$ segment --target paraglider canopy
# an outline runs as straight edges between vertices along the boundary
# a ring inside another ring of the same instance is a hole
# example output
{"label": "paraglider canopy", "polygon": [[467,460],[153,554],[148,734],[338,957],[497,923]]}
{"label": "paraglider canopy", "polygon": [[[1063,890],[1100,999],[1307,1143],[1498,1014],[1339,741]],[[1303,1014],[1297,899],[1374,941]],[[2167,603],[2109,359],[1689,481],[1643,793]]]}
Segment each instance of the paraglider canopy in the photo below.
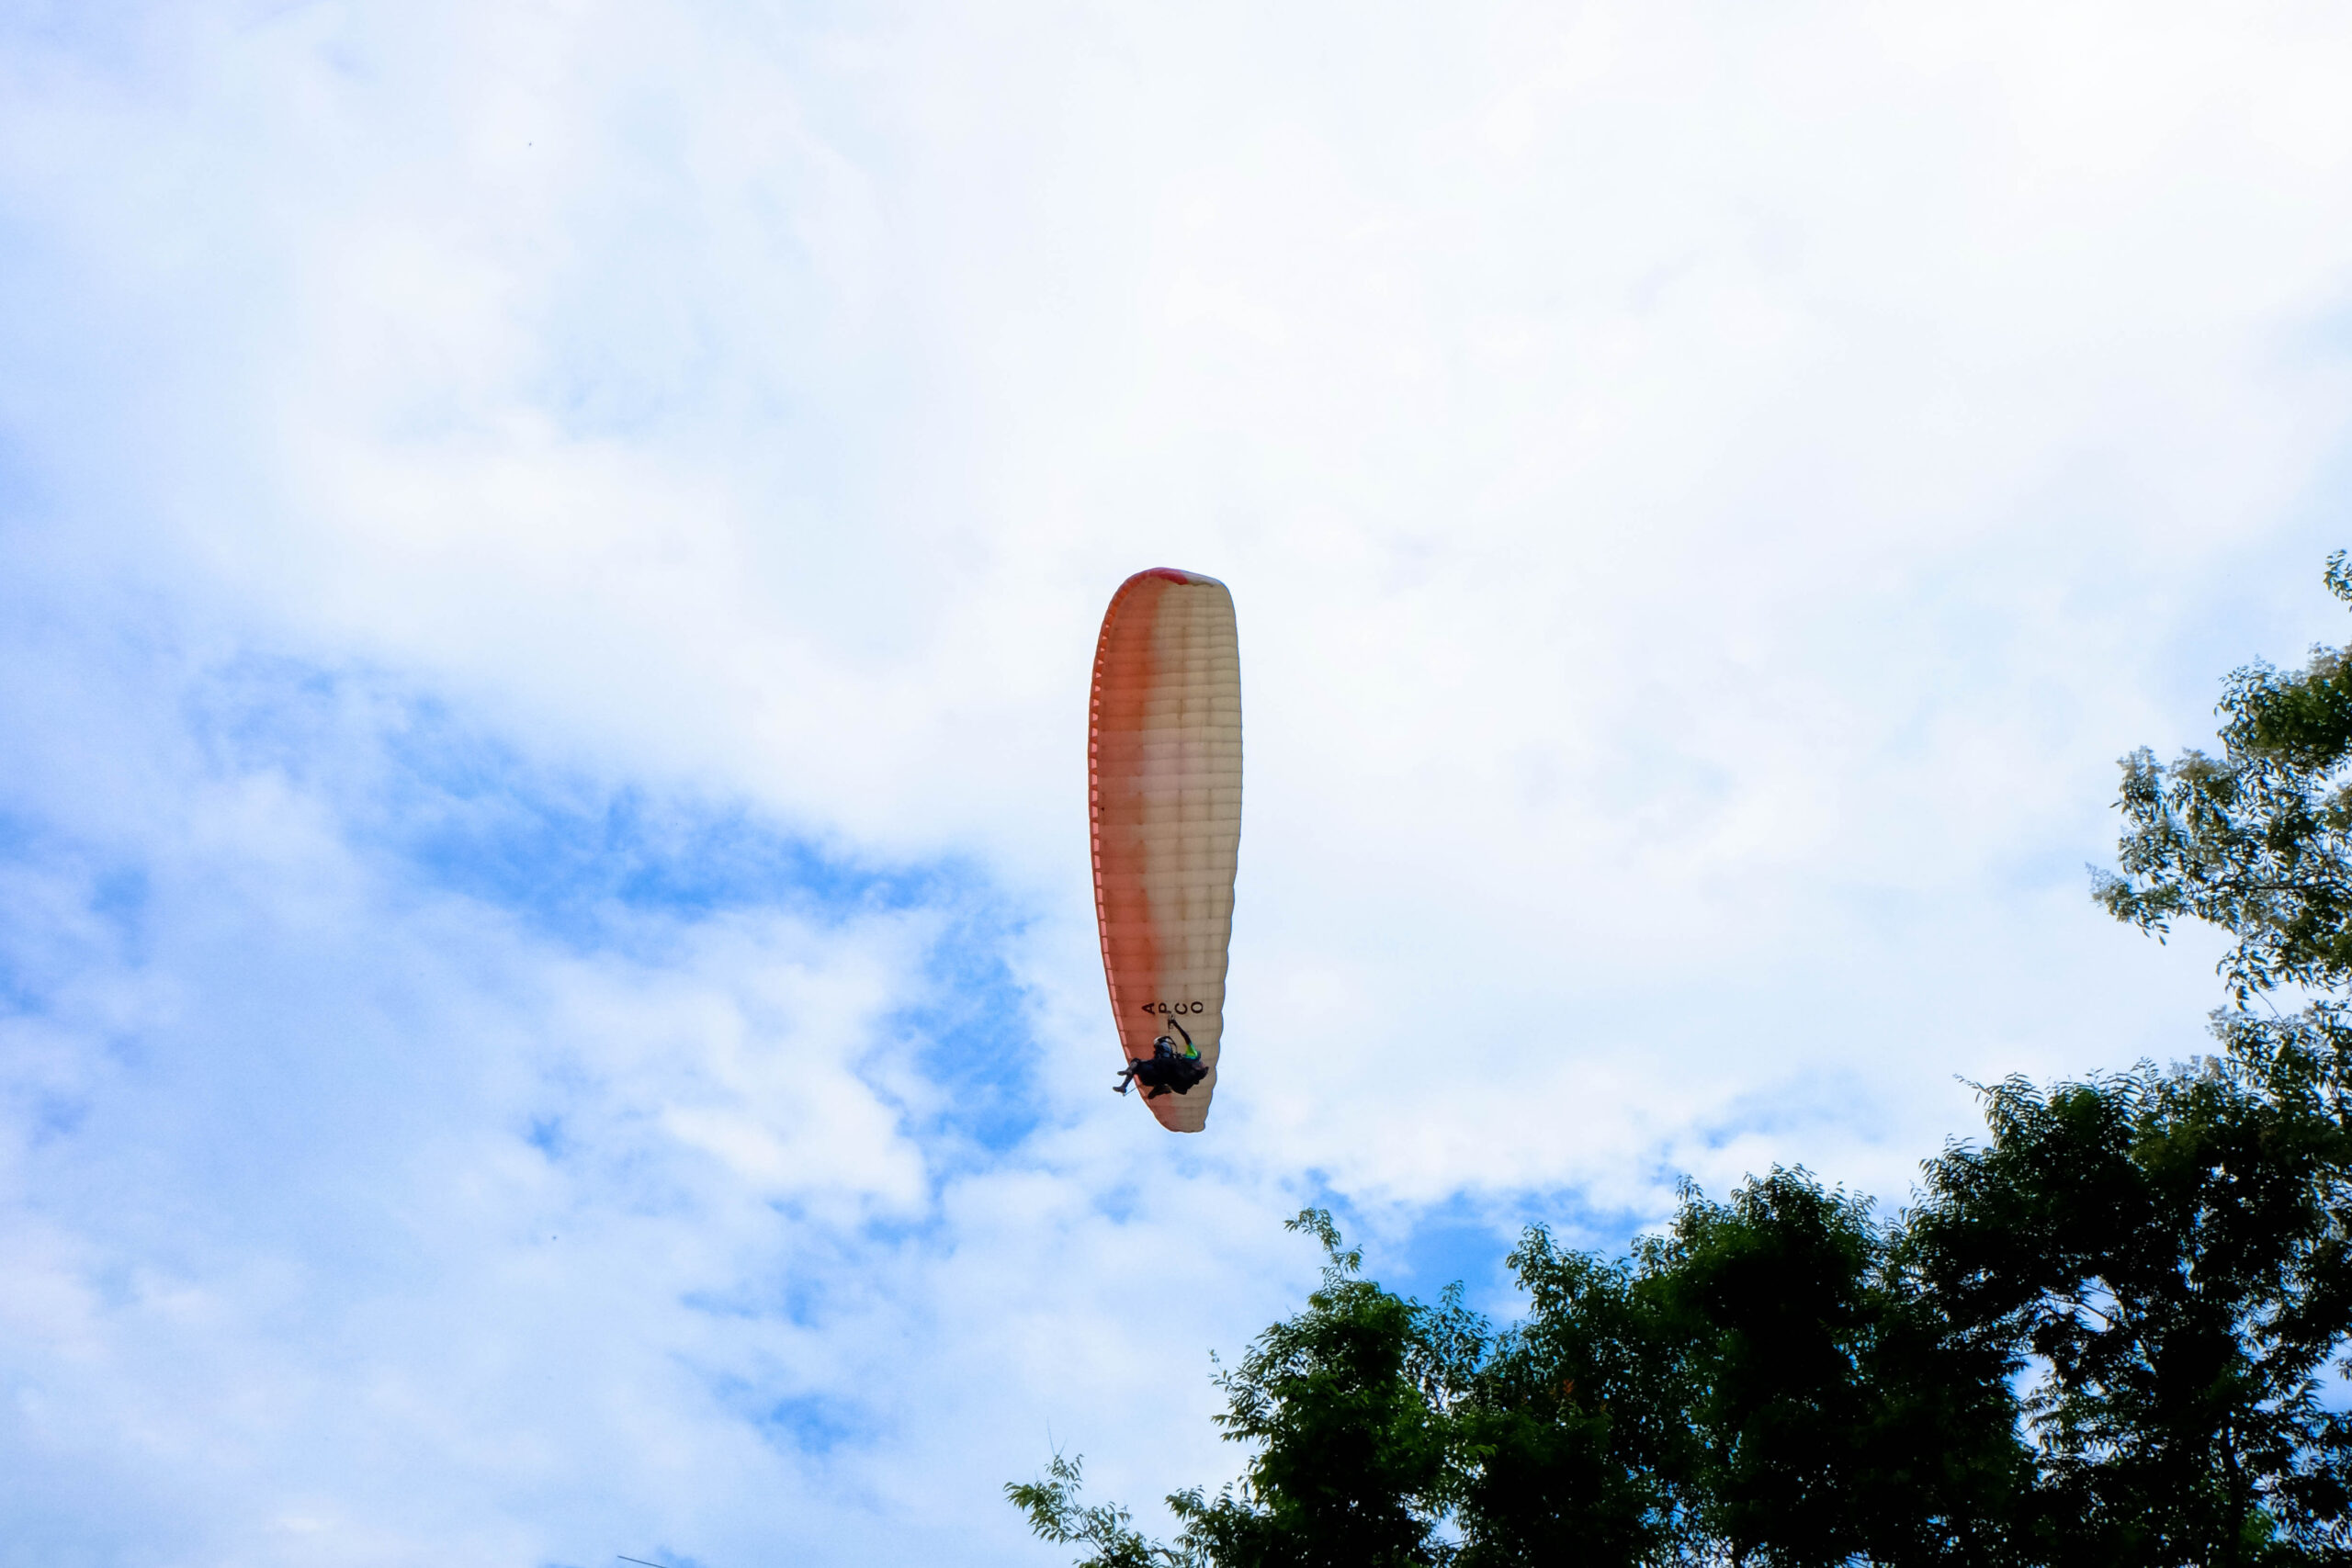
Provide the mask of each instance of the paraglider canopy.
{"label": "paraglider canopy", "polygon": [[1098,921],[1112,1005],[1132,1083],[1144,1085],[1144,1102],[1170,1131],[1201,1131],[1214,1090],[1219,1056],[1240,818],[1241,742],[1238,637],[1232,599],[1216,579],[1172,568],[1136,572],[1117,590],[1105,615],[1094,664],[1090,739],[1090,795]]}

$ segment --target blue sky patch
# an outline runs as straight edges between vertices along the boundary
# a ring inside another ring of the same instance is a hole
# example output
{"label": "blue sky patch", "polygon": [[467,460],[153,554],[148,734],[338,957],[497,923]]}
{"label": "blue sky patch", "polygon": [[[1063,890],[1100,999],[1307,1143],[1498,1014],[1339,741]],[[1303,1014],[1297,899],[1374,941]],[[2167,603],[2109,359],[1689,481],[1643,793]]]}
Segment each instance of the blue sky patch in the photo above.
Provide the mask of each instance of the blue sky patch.
{"label": "blue sky patch", "polygon": [[399,690],[379,676],[333,671],[284,660],[249,659],[218,673],[191,704],[192,723],[219,765],[233,771],[269,769],[321,790],[345,820],[352,842],[395,859],[430,886],[481,900],[583,952],[644,941],[643,918],[687,922],[732,910],[775,908],[820,920],[968,901],[982,883],[976,868],[956,863],[887,864],[856,858],[758,815],[747,804],[672,795],[536,762],[430,697]]}

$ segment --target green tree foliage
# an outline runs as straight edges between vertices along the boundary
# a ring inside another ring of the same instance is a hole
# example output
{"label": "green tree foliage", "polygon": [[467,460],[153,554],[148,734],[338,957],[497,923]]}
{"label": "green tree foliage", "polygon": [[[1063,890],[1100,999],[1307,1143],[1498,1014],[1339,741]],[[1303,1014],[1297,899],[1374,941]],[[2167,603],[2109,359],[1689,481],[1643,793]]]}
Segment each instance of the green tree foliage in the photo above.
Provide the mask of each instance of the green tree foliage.
{"label": "green tree foliage", "polygon": [[1678,1416],[1690,1403],[1682,1369],[1665,1349],[1669,1335],[1663,1304],[1649,1285],[1656,1255],[1616,1260],[1562,1249],[1539,1227],[1529,1232],[1509,1261],[1533,1303],[1526,1322],[1497,1339],[1491,1354],[1457,1382],[1473,1396],[1457,1402],[1464,1568],[1545,1561],[1646,1562],[1669,1551],[1688,1529],[1684,1500],[1699,1460],[1697,1440]]}
{"label": "green tree foliage", "polygon": [[2344,1463],[2352,1427],[2321,1406],[2322,1380],[2352,1325],[2345,1243],[2346,1150],[2341,1127],[2309,1100],[2275,1100],[2237,1063],[2212,1059],[2190,1067],[2039,1089],[2015,1079],[1987,1092],[1988,1145],[1951,1149],[1928,1167],[1924,1201],[1910,1217],[1903,1246],[1922,1299],[1933,1302],[1951,1338],[2022,1369],[2020,1411],[2038,1448],[2032,1509],[2020,1520],[2040,1561],[2070,1563],[2246,1563],[2335,1560],[2347,1544]]}
{"label": "green tree foliage", "polygon": [[[2319,648],[2301,671],[2284,672],[2260,662],[2228,675],[2221,705],[2222,756],[2190,749],[2167,766],[2144,747],[2125,759],[2120,807],[2129,826],[2119,850],[2119,874],[2095,873],[2098,897],[2119,918],[2161,936],[2184,914],[2222,928],[2236,940],[2221,965],[2239,1003],[2283,986],[2341,993],[2352,980],[2352,788],[2345,774],[2352,752],[2352,669],[2342,650]],[[2341,550],[2329,558],[2324,581],[2337,597],[2352,604],[2352,567]]]}
{"label": "green tree foliage", "polygon": [[1014,1505],[1027,1514],[1034,1534],[1057,1545],[1079,1544],[1094,1548],[1093,1553],[1080,1560],[1078,1568],[1203,1568],[1211,1560],[1189,1535],[1181,1535],[1173,1547],[1150,1540],[1134,1528],[1131,1511],[1114,1504],[1083,1505],[1079,1500],[1082,1481],[1082,1459],[1054,1455],[1046,1475],[1035,1483],[1009,1484],[1005,1490]]}
{"label": "green tree foliage", "polygon": [[1532,1306],[1524,1323],[1498,1337],[1461,1413],[1465,1475],[1459,1515],[1465,1565],[1585,1561],[1599,1562],[1766,1562],[1786,1563],[1998,1562],[2004,1520],[2029,1471],[1999,1354],[1951,1340],[1905,1286],[1893,1229],[1874,1223],[1867,1203],[1823,1188],[1805,1172],[1776,1170],[1716,1204],[1687,1187],[1672,1226],[1618,1260],[1559,1249],[1541,1228],[1530,1232],[1510,1260]]}
{"label": "green tree foliage", "polygon": [[[1974,1564],[1993,1568],[2352,1568],[2352,1420],[2341,1412],[2352,1308],[2352,661],[2325,648],[2292,673],[2256,664],[2226,679],[2220,757],[2125,758],[2120,869],[2095,887],[2111,913],[2162,936],[2182,916],[2220,925],[2234,942],[2221,965],[2233,1005],[2211,1020],[2219,1051],[2187,1065],[2039,1087],[2017,1078],[1984,1089],[1985,1136],[1928,1160],[1911,1207],[1891,1221],[1801,1169],[1774,1169],[1716,1202],[1686,1185],[1670,1224],[1615,1257],[1567,1249],[1534,1227],[1509,1257],[1527,1310],[1500,1330],[1465,1308],[1458,1286],[1430,1306],[1382,1290],[1321,1210],[1291,1222],[1322,1242],[1328,1262],[1304,1311],[1268,1328],[1219,1382],[1225,1435],[1250,1450],[1241,1480],[1215,1495],[1174,1494],[1175,1542],[1148,1540],[1117,1506],[1081,1504],[1076,1459],[1009,1493],[1045,1540],[1092,1548],[1082,1568],[1848,1568]],[[2352,604],[2352,565],[2331,558],[2327,586]]]}
{"label": "green tree foliage", "polygon": [[1390,1293],[1361,1275],[1361,1252],[1344,1247],[1328,1213],[1309,1210],[1288,1223],[1318,1237],[1328,1255],[1322,1280],[1303,1312],[1265,1330],[1238,1365],[1217,1375],[1228,1406],[1217,1419],[1227,1438],[1257,1449],[1240,1484],[1207,1500],[1197,1492],[1176,1495],[1169,1503],[1213,1562],[1260,1568],[1295,1568],[1341,1562],[1374,1568],[1417,1568],[1449,1559],[1439,1535],[1458,1477],[1452,1455],[1452,1409],[1466,1372],[1481,1359],[1485,1325],[1462,1307],[1458,1289],[1433,1308]]}
{"label": "green tree foliage", "polygon": [[1292,1222],[1326,1242],[1326,1274],[1303,1312],[1269,1328],[1220,1379],[1226,1435],[1254,1450],[1238,1485],[1168,1499],[1183,1529],[1171,1546],[1145,1540],[1120,1508],[1080,1505],[1074,1461],[1012,1493],[1046,1539],[1093,1546],[1085,1568],[1297,1568],[1724,1563],[1825,1568],[1859,1564],[2246,1565],[2352,1562],[2352,1426],[2321,1403],[2329,1369],[2352,1330],[2345,1129],[2316,1093],[2282,1100],[2241,1065],[2218,1057],[2191,1067],[2039,1089],[2017,1080],[1986,1090],[1989,1138],[1931,1160],[1917,1205],[1894,1224],[1800,1170],[1773,1170],[1717,1203],[1687,1188],[1670,1226],[1616,1258],[1566,1249],[1538,1227],[1510,1257],[1528,1313],[1498,1332],[1449,1294],[1429,1307],[1378,1287],[1320,1211]]}

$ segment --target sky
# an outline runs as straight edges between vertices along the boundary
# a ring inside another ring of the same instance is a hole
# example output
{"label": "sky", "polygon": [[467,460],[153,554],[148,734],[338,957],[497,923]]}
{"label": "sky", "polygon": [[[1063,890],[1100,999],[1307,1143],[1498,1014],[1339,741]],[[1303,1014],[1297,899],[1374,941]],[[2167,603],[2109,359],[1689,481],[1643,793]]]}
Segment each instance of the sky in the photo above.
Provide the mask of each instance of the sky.
{"label": "sky", "polygon": [[[1901,1207],[1921,1159],[1978,1128],[1971,1083],[2187,1057],[2221,995],[2210,934],[2148,941],[2092,906],[2121,754],[2210,743],[2222,673],[2346,638],[2320,578],[2352,490],[2352,16],[2333,6],[1701,4],[614,4],[587,0],[0,3],[0,1565],[1053,1564],[1001,1495],[1060,1450],[1152,1525],[1163,1493],[1235,1475],[1210,1374],[1312,1286],[1318,1257],[1283,1220],[1324,1204],[1392,1285],[1514,1311],[1500,1257],[1526,1224],[1604,1249],[1662,1220],[1684,1175],[1715,1194],[1780,1162]],[[1163,564],[1227,581],[1240,617],[1248,764],[1225,1059],[1208,1132],[1178,1139],[1120,1098],[1088,884],[1082,731],[1093,634],[1122,578]]]}

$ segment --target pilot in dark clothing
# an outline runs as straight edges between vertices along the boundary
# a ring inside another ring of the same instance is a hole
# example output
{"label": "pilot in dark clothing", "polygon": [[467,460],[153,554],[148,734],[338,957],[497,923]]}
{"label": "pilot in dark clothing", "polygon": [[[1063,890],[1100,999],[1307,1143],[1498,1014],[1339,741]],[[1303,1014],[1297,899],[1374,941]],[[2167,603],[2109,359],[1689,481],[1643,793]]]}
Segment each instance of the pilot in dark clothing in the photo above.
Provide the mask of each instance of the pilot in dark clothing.
{"label": "pilot in dark clothing", "polygon": [[1145,1086],[1144,1098],[1148,1100],[1170,1092],[1184,1094],[1205,1078],[1208,1070],[1182,1024],[1170,1021],[1184,1040],[1184,1051],[1179,1052],[1175,1041],[1165,1034],[1156,1038],[1152,1058],[1130,1061],[1114,1086],[1114,1092],[1125,1095],[1135,1083]]}

